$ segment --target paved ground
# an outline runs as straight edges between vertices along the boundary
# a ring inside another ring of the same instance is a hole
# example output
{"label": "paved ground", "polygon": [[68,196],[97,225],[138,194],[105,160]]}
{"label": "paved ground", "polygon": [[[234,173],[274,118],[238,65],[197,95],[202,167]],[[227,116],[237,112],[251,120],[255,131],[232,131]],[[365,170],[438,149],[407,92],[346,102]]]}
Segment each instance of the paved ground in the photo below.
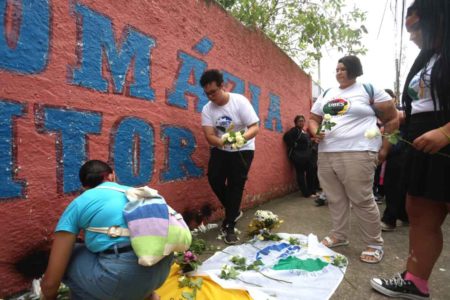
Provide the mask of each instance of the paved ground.
{"label": "paved ground", "polygon": [[[349,266],[345,276],[354,286],[343,280],[331,300],[355,299],[376,300],[389,299],[372,290],[369,284],[370,278],[377,275],[390,276],[397,272],[404,270],[408,251],[408,227],[398,227],[395,232],[382,233],[385,241],[385,258],[380,264],[372,265],[360,262],[359,257],[360,253],[365,247],[360,240],[356,220],[352,216],[350,246],[333,249],[349,258]],[[273,200],[260,206],[245,211],[243,217],[238,223],[237,228],[243,231],[241,238],[245,239],[245,230],[257,209],[269,210],[280,216],[285,222],[280,228],[279,232],[307,234],[313,233],[322,239],[327,233],[331,226],[328,208],[327,206],[315,207],[312,199],[308,199],[301,197],[300,193],[294,193],[287,196]],[[444,248],[442,254],[435,267],[431,279],[431,294],[433,300],[450,300],[450,216],[443,225],[444,235]],[[227,246],[222,242],[216,239],[218,231],[214,229],[202,236],[210,244],[217,245],[223,247]],[[381,213],[384,209],[384,205],[379,205]]]}

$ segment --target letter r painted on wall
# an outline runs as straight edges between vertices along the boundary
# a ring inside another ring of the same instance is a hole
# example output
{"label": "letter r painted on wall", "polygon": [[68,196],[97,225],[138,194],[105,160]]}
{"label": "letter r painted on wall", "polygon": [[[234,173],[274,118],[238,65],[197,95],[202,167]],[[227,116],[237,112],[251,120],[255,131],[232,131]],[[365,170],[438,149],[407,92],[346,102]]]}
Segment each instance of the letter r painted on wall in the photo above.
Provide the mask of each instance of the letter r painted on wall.
{"label": "letter r painted on wall", "polygon": [[55,153],[57,165],[57,186],[58,192],[71,193],[80,190],[81,186],[79,179],[79,170],[82,165],[88,158],[88,134],[99,134],[101,131],[101,125],[102,117],[100,113],[67,109],[55,107],[36,107],[36,122],[38,129],[41,133],[56,133],[56,146]]}
{"label": "letter r painted on wall", "polygon": [[122,93],[125,83],[126,76],[130,69],[130,65],[134,60],[134,70],[133,77],[134,81],[130,86],[130,96],[148,100],[153,100],[155,96],[154,91],[151,87],[151,50],[155,45],[155,40],[130,27],[125,28],[121,39],[121,44],[116,44],[111,21],[108,17],[104,16],[85,6],[77,4],[75,8],[77,15],[77,22],[82,23],[77,27],[81,28],[81,39],[78,43],[80,56],[79,59],[80,66],[73,71],[73,79],[71,83],[102,92],[108,92],[108,82],[102,75],[102,59],[104,54],[106,56],[107,66],[113,81],[115,93]]}
{"label": "letter r painted on wall", "polygon": [[167,156],[165,163],[165,170],[162,171],[160,176],[162,181],[185,180],[189,178],[195,178],[203,176],[203,169],[196,165],[196,163],[192,160],[192,156],[196,148],[196,142],[195,137],[192,132],[188,129],[174,126],[164,125],[161,130],[161,136],[165,143]]}

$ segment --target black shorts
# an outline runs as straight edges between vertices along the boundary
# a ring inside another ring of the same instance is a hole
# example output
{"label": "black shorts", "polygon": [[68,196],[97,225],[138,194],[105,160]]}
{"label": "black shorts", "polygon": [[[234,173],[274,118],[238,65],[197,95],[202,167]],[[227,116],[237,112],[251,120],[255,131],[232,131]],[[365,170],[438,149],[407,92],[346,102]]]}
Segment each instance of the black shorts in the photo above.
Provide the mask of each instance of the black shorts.
{"label": "black shorts", "polygon": [[[450,158],[437,154],[430,155],[416,150],[410,146],[406,146],[406,155],[405,172],[408,194],[414,196],[427,198],[436,201],[445,202],[450,203]],[[449,122],[437,117],[437,113],[433,112],[426,112],[412,115],[406,133],[407,140],[411,141],[428,131],[435,129]],[[446,146],[438,151],[450,155],[450,145]]]}

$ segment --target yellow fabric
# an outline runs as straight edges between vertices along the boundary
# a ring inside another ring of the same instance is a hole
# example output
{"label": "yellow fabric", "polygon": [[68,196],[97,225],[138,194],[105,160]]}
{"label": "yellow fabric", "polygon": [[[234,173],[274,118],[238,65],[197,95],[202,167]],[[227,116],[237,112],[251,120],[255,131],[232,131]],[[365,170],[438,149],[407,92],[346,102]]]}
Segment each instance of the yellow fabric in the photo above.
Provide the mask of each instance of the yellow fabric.
{"label": "yellow fabric", "polygon": [[[208,277],[203,277],[203,282],[202,286],[200,290],[198,290],[196,300],[211,300],[215,299],[238,300],[250,300],[252,299],[247,292],[243,290],[225,289],[213,281]],[[183,291],[192,292],[192,289],[186,287],[182,289],[178,287],[179,270],[179,266],[177,264],[173,264],[171,268],[170,273],[167,279],[164,284],[160,288],[155,291],[161,298],[161,300],[182,300],[186,299],[181,296]]]}

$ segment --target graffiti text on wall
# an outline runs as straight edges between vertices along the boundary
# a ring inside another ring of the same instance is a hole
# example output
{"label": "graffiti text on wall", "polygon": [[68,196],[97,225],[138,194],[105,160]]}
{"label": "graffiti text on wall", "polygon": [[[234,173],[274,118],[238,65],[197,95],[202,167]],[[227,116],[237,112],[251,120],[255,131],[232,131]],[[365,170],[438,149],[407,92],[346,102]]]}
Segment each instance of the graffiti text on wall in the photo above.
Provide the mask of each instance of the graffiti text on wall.
{"label": "graffiti text on wall", "polygon": [[[78,64],[69,68],[68,84],[102,93],[123,94],[125,89],[128,97],[148,101],[155,101],[155,93],[151,80],[152,68],[151,54],[156,48],[156,39],[136,28],[125,26],[120,39],[116,41],[111,18],[80,4],[75,4],[74,11],[77,27],[77,46]],[[0,0],[0,16],[4,22],[0,29],[0,70],[25,75],[44,73],[49,62],[51,23],[51,8],[48,0]],[[59,193],[79,192],[78,169],[89,157],[89,137],[102,133],[102,113],[74,108],[49,106],[42,103],[34,108],[36,129],[40,134],[55,136],[56,144],[55,154]],[[131,185],[143,185],[152,180],[154,165],[154,151],[155,139],[153,126],[149,121],[132,116],[120,116],[111,130],[110,145],[110,159],[121,183]],[[17,145],[15,119],[26,116],[29,109],[26,102],[19,99],[0,99],[0,194],[0,199],[24,198],[26,181],[17,179],[15,175],[17,171],[16,153]],[[204,58],[215,45],[208,37],[203,37],[192,49],[196,56],[180,50],[177,59],[180,65],[172,87],[167,88],[166,101],[168,106],[183,109],[188,109],[188,96],[197,97],[195,111],[199,113],[208,100],[199,83],[200,76],[208,67]],[[161,129],[161,140],[166,144],[166,157],[165,166],[158,179],[163,182],[196,178],[204,176],[204,170],[191,159],[197,147],[195,136],[189,128],[164,124]],[[270,131],[282,132],[279,96],[270,93],[269,110],[262,126]],[[223,70],[225,83],[230,84],[233,92],[244,94],[246,85],[244,80],[235,75]],[[248,82],[252,105],[260,116],[261,87]],[[111,77],[111,83],[104,77],[103,62],[107,64],[107,71]]]}

